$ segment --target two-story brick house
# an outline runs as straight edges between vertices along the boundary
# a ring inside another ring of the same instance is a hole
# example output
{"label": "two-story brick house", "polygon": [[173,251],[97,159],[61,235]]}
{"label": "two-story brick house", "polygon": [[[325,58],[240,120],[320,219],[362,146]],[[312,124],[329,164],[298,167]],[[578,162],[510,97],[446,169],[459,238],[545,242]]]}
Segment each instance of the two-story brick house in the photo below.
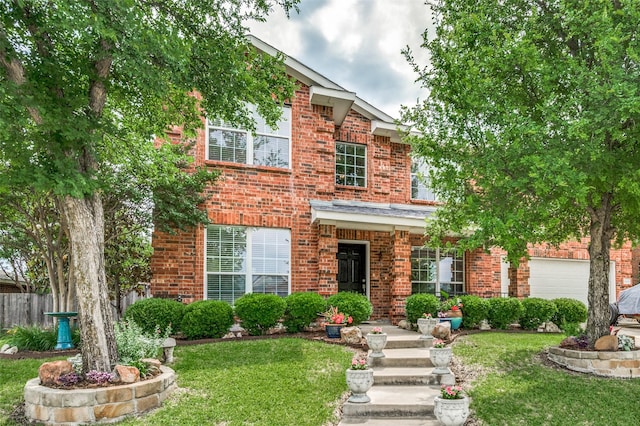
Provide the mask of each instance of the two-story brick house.
{"label": "two-story brick house", "polygon": [[[418,178],[419,164],[411,161],[410,146],[401,140],[391,117],[292,58],[286,58],[287,72],[298,81],[299,87],[283,113],[278,129],[269,129],[258,116],[256,136],[218,121],[204,123],[195,148],[195,164],[209,166],[222,171],[222,179],[208,191],[211,197],[205,205],[212,225],[176,235],[154,234],[152,294],[157,297],[179,298],[186,302],[203,299],[233,301],[248,292],[273,293],[284,296],[293,292],[311,291],[328,296],[340,291],[355,291],[367,295],[374,307],[373,318],[389,318],[395,322],[404,317],[404,299],[415,292],[463,292],[487,296],[505,295],[554,297],[572,295],[582,284],[586,303],[586,283],[572,269],[588,270],[586,242],[568,244],[559,250],[539,248],[532,249],[533,259],[510,271],[500,250],[460,252],[446,252],[425,247],[424,220],[436,210],[437,204],[427,185]],[[619,288],[631,275],[631,251],[626,247],[612,252],[614,276]],[[275,49],[257,39],[252,39],[255,47],[268,54],[276,54]],[[556,282],[554,274],[571,275],[568,282]]]}

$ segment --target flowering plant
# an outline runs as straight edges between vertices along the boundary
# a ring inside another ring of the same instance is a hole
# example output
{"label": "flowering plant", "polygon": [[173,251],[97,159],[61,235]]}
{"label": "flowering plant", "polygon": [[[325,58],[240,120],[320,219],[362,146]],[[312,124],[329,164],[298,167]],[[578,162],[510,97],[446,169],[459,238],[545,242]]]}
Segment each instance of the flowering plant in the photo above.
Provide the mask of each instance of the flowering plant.
{"label": "flowering plant", "polygon": [[430,319],[432,318],[432,314],[430,313],[424,313],[423,316],[423,318]]}
{"label": "flowering plant", "polygon": [[353,318],[339,311],[337,307],[330,306],[326,312],[320,315],[324,316],[328,324],[350,324],[353,322]]}
{"label": "flowering plant", "polygon": [[364,370],[368,369],[368,365],[366,359],[362,357],[353,356],[350,369],[355,370]]}
{"label": "flowering plant", "polygon": [[370,332],[370,334],[382,334],[382,328],[380,327],[373,327]]}
{"label": "flowering plant", "polygon": [[445,340],[439,339],[434,339],[433,342],[433,347],[436,348],[444,348],[446,345],[444,341]]}
{"label": "flowering plant", "polygon": [[460,298],[454,299],[448,299],[442,302],[440,306],[440,312],[437,313],[440,318],[448,317],[447,311],[461,311],[463,307],[463,303],[462,303]]}
{"label": "flowering plant", "polygon": [[462,387],[457,385],[441,385],[441,398],[446,399],[463,399],[464,395]]}

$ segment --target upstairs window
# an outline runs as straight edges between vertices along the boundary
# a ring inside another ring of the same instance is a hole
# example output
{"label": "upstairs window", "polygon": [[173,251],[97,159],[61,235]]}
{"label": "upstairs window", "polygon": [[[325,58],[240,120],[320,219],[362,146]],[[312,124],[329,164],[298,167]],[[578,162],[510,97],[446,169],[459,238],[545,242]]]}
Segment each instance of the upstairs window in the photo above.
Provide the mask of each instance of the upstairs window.
{"label": "upstairs window", "polygon": [[283,107],[281,117],[275,129],[271,128],[256,111],[255,107],[251,107],[252,116],[256,124],[255,134],[248,130],[235,128],[228,123],[218,119],[209,121],[207,134],[208,160],[223,161],[253,165],[286,168],[290,168],[291,124],[291,107]]}
{"label": "upstairs window", "polygon": [[429,174],[430,168],[423,160],[416,158],[412,158],[411,169],[411,198],[415,200],[434,201],[438,201],[435,192],[431,189]]}
{"label": "upstairs window", "polygon": [[366,146],[340,142],[336,142],[335,173],[335,181],[337,185],[341,185],[357,187],[366,187]]}

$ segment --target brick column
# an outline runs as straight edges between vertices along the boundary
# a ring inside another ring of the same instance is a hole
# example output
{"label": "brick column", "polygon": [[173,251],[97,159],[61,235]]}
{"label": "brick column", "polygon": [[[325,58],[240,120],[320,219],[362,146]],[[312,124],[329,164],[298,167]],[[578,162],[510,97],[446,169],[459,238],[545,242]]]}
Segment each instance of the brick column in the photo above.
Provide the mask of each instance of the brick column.
{"label": "brick column", "polygon": [[411,295],[411,248],[408,230],[395,229],[391,239],[392,251],[392,278],[390,286],[391,302],[389,315],[392,323],[397,324],[400,320],[405,319],[406,315],[405,309],[406,303],[406,298]]}
{"label": "brick column", "polygon": [[319,224],[319,231],[318,254],[318,293],[326,297],[338,293],[337,275],[338,271],[338,263],[336,257],[338,249],[338,240],[336,234],[336,226],[333,224]]}
{"label": "brick column", "polygon": [[529,283],[530,273],[530,268],[526,259],[521,259],[521,260],[517,269],[510,266],[508,270],[509,280],[510,280],[508,292],[510,297],[525,298],[530,296],[530,287]]}

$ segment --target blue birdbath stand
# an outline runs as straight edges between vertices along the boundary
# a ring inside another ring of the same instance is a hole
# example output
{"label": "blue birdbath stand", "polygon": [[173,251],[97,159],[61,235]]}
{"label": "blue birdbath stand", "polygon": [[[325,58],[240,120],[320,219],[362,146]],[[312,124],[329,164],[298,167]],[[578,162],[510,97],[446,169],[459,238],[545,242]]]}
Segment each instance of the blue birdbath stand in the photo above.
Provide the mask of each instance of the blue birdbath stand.
{"label": "blue birdbath stand", "polygon": [[74,348],[72,341],[71,333],[69,323],[69,318],[77,316],[77,312],[46,312],[43,314],[54,317],[58,319],[58,330],[57,343],[54,349],[59,350],[70,349]]}

